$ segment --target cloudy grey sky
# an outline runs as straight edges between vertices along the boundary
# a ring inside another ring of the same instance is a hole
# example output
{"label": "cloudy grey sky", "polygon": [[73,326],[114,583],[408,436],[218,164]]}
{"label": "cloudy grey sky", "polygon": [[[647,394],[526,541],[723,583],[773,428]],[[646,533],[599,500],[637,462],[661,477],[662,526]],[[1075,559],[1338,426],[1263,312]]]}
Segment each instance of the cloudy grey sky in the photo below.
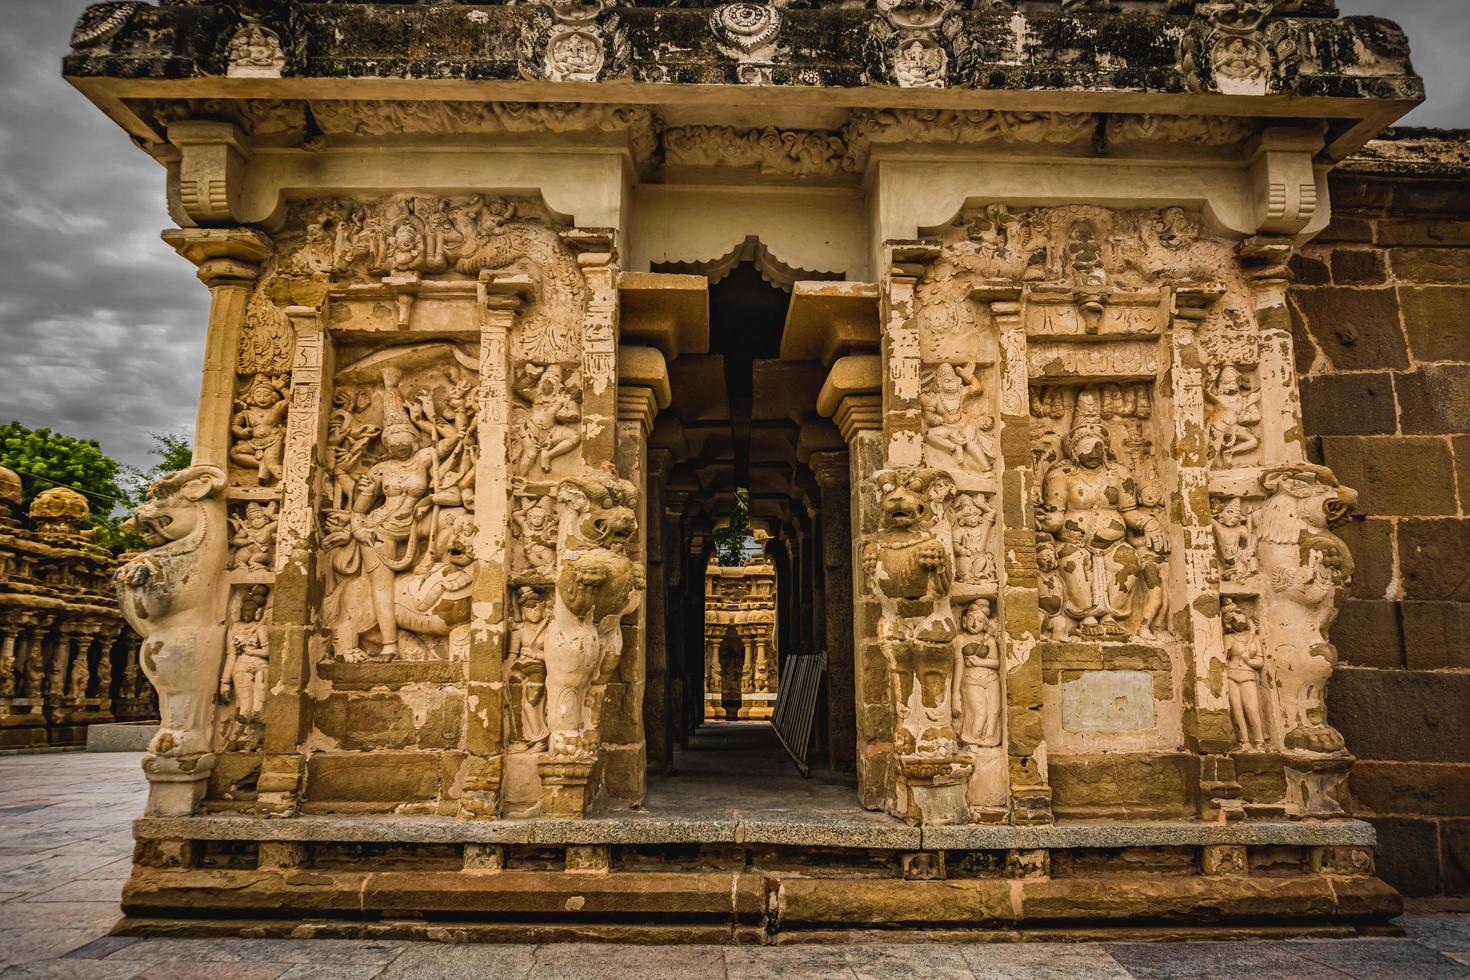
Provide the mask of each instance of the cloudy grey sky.
{"label": "cloudy grey sky", "polygon": [[[160,242],[158,233],[170,224],[163,206],[163,171],[58,75],[72,23],[89,0],[0,0],[5,17],[0,33],[0,211],[0,422],[12,419],[99,440],[107,451],[132,464],[146,465],[153,431],[183,432],[192,427],[208,298],[191,267]],[[1463,65],[1470,38],[1466,0],[1338,0],[1345,13],[1376,13],[1399,20],[1414,42],[1416,67],[1429,83],[1430,102],[1407,121],[1417,125],[1470,127],[1470,74]]]}

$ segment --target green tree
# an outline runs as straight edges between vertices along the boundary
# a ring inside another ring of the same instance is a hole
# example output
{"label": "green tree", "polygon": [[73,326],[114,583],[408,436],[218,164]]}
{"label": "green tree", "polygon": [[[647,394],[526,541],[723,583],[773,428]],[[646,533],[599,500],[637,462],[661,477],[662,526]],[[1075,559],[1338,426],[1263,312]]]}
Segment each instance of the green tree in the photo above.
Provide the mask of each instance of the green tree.
{"label": "green tree", "polygon": [[98,531],[97,544],[112,550],[144,547],[141,539],[121,527],[130,511],[142,499],[152,481],[167,473],[189,466],[192,454],[187,438],[173,434],[153,433],[155,465],[147,470],[125,466],[105,453],[97,441],[80,439],[43,428],[32,429],[14,421],[0,425],[0,464],[16,471],[22,478],[24,505],[28,507],[34,496],[53,486],[72,488],[87,497],[90,509],[90,526]]}
{"label": "green tree", "polygon": [[13,421],[0,425],[0,464],[16,471],[22,478],[24,502],[27,507],[36,495],[49,488],[59,486],[72,488],[87,497],[94,517],[110,514],[116,506],[130,504],[130,498],[120,482],[125,470],[121,463],[105,454],[97,441],[80,439],[54,432],[48,428],[32,429]]}
{"label": "green tree", "polygon": [[750,537],[749,510],[749,493],[747,489],[741,488],[735,491],[735,504],[728,526],[716,529],[713,533],[717,562],[724,567],[737,567],[744,564],[746,555],[747,543]]}

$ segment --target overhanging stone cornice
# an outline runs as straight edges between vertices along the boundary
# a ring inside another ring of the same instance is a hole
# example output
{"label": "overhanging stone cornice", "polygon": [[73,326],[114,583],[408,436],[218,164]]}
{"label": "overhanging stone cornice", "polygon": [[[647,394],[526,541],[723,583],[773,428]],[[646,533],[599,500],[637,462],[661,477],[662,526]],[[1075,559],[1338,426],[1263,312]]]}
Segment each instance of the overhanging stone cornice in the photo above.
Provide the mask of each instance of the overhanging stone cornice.
{"label": "overhanging stone cornice", "polygon": [[[1328,120],[1328,155],[1337,159],[1423,99],[1423,84],[1413,72],[1402,31],[1381,18],[1332,18],[1324,4],[1277,3],[1277,13],[1248,32],[1223,32],[1208,3],[1192,14],[1188,4],[1160,3],[1121,13],[1065,13],[1042,3],[1024,3],[1018,11],[953,9],[933,29],[910,30],[859,4],[785,5],[772,41],[747,51],[717,29],[710,9],[603,3],[567,27],[548,4],[442,4],[310,3],[297,0],[234,0],[161,6],[113,2],[87,12],[65,74],[107,108],[125,99],[474,100],[606,103],[754,108],[768,105],[775,89],[786,109],[891,107],[1307,118]],[[547,47],[563,28],[583,32],[602,48],[571,66],[548,62]],[[243,73],[234,39],[243,31],[264,31],[280,51]],[[1257,55],[1259,73],[1231,65],[1222,45],[1240,38]],[[896,50],[912,45],[920,76],[895,63]],[[925,50],[935,77],[922,76]]]}

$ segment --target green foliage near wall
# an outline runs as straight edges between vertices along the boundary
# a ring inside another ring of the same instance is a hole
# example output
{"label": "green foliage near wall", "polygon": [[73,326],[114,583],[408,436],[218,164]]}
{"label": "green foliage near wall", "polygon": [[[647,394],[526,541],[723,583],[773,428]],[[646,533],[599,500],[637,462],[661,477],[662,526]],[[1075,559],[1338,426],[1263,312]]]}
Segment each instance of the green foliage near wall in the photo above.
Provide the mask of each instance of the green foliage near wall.
{"label": "green foliage near wall", "polygon": [[735,506],[727,526],[716,529],[713,533],[717,561],[723,567],[738,567],[745,563],[748,543],[750,536],[749,511],[749,491],[742,488],[735,491]]}

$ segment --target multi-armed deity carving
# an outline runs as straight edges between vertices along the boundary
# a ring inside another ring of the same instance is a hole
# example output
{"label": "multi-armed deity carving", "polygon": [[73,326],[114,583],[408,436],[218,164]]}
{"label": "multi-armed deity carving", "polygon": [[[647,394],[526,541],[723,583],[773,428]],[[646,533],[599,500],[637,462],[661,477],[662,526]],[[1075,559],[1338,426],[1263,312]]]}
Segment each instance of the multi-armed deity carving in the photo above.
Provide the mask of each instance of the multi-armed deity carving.
{"label": "multi-armed deity carving", "polygon": [[330,506],[323,512],[324,539],[334,578],[326,602],[326,619],[333,633],[333,655],[344,660],[459,660],[467,655],[474,530],[472,515],[477,444],[472,386],[462,362],[471,360],[451,344],[433,343],[382,350],[365,356],[338,373],[340,387],[328,437],[335,439]]}

